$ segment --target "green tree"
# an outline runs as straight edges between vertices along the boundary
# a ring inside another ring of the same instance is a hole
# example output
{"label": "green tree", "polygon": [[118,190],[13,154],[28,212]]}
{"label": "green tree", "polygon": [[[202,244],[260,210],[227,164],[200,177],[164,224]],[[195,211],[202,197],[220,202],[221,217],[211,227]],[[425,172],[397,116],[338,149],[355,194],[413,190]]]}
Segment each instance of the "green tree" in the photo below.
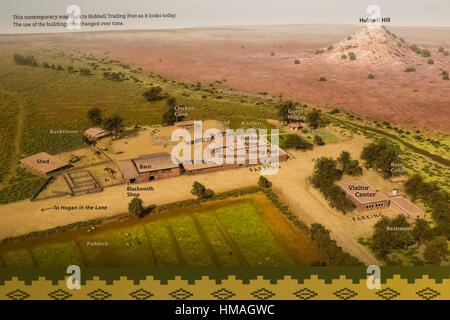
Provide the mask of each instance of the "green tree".
{"label": "green tree", "polygon": [[432,217],[435,222],[436,222],[437,226],[436,228],[439,233],[449,239],[450,239],[450,204],[448,200],[447,201],[443,200],[439,200],[441,201],[437,201],[433,204],[432,213]]}
{"label": "green tree", "polygon": [[143,206],[143,202],[141,198],[135,197],[129,202],[128,208],[129,214],[136,217],[142,217],[144,212]]}
{"label": "green tree", "polygon": [[147,100],[148,101],[155,101],[164,99],[165,97],[162,93],[162,89],[160,86],[156,86],[150,88],[143,93],[143,95]]}
{"label": "green tree", "polygon": [[288,149],[303,150],[309,150],[313,148],[313,145],[298,135],[294,134],[289,134],[283,144],[284,148]]}
{"label": "green tree", "polygon": [[313,109],[312,111],[307,114],[306,121],[312,129],[313,128],[318,128],[321,124],[321,111],[317,109]]}
{"label": "green tree", "polygon": [[191,194],[195,196],[199,199],[203,198],[206,191],[206,189],[204,185],[196,181],[193,184],[191,192]]}
{"label": "green tree", "polygon": [[351,156],[349,152],[347,151],[342,151],[340,155],[337,159],[337,162],[340,167],[341,171],[345,172],[343,173],[347,172],[351,162]]}
{"label": "green tree", "polygon": [[352,211],[354,209],[354,205],[352,201],[346,197],[345,193],[338,186],[334,184],[330,184],[324,188],[326,188],[326,197],[329,202],[330,206],[337,209],[345,214],[348,212]]}
{"label": "green tree", "polygon": [[258,185],[264,188],[269,188],[273,185],[272,184],[266,177],[262,176],[260,176],[258,180]]}
{"label": "green tree", "polygon": [[361,159],[366,161],[367,167],[372,167],[380,170],[383,174],[384,178],[392,177],[391,163],[398,163],[399,161],[400,150],[398,146],[390,141],[386,138],[384,138],[378,141],[373,142],[365,146],[361,154]]}
{"label": "green tree", "polygon": [[430,240],[432,236],[432,230],[429,224],[429,222],[423,219],[417,219],[414,224],[414,227],[412,231],[412,236],[419,246],[421,245],[423,241],[428,240]]}
{"label": "green tree", "polygon": [[94,108],[89,109],[87,113],[87,116],[93,126],[97,126],[101,124],[102,123],[102,119],[101,110],[98,108],[94,107]]}
{"label": "green tree", "polygon": [[411,230],[411,227],[404,215],[400,215],[395,218],[391,219],[384,217],[374,225],[374,232],[370,240],[370,247],[377,258],[385,260],[388,254],[397,249],[404,249],[415,242],[414,241]]}
{"label": "green tree", "polygon": [[420,197],[423,190],[423,185],[424,183],[421,176],[420,175],[416,173],[405,182],[404,185],[405,191],[410,197],[413,201],[417,200]]}
{"label": "green tree", "polygon": [[322,157],[315,160],[314,170],[310,180],[313,186],[314,187],[319,189],[323,192],[327,186],[338,180],[342,178],[342,172],[337,167],[337,162],[331,158],[327,157]]}
{"label": "green tree", "polygon": [[163,115],[163,122],[168,125],[172,125],[177,121],[182,121],[186,118],[185,117],[184,115],[178,115],[177,117],[176,112],[177,112],[175,108],[176,106],[176,100],[174,97],[170,97],[166,102],[169,108],[168,109]]}
{"label": "green tree", "polygon": [[322,138],[318,135],[315,135],[313,140],[315,144],[320,145],[324,145],[325,143]]}
{"label": "green tree", "polygon": [[358,176],[362,175],[362,169],[359,164],[358,160],[351,160],[347,169],[346,173],[352,176]]}
{"label": "green tree", "polygon": [[215,194],[213,190],[208,188],[209,189],[206,189],[204,193],[202,198],[204,199],[208,199],[214,197]]}
{"label": "green tree", "polygon": [[105,129],[112,133],[112,137],[113,137],[117,138],[119,134],[123,128],[123,120],[120,116],[116,115],[111,116],[104,119],[104,123]]}
{"label": "green tree", "polygon": [[278,113],[282,121],[288,122],[289,120],[289,110],[291,110],[295,109],[293,102],[288,100],[278,106]]}
{"label": "green tree", "polygon": [[447,240],[444,236],[440,236],[435,238],[435,239],[428,242],[424,251],[424,258],[426,262],[436,265],[439,265],[444,258],[445,260],[449,253],[448,247]]}

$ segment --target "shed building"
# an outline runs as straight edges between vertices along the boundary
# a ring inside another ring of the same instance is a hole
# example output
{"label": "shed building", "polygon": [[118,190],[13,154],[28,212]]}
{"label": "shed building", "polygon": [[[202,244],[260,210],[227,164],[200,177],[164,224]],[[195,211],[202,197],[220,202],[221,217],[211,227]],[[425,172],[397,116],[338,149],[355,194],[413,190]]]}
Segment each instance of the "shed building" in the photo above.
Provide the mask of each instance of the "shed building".
{"label": "shed building", "polygon": [[85,129],[84,134],[88,140],[92,141],[96,141],[102,137],[106,136],[108,133],[108,132],[101,128],[90,128],[86,130]]}
{"label": "shed building", "polygon": [[70,164],[44,152],[42,152],[20,160],[21,165],[28,170],[34,173],[39,174],[44,174],[48,175],[56,172],[70,167]]}

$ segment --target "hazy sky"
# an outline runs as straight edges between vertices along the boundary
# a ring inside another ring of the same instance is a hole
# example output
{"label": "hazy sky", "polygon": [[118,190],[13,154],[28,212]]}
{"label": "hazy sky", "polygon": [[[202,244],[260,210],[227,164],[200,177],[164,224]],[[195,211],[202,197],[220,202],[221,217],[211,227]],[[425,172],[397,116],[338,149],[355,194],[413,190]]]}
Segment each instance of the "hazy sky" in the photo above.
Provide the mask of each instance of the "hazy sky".
{"label": "hazy sky", "polygon": [[[65,14],[69,5],[78,5],[81,9],[81,13],[176,13],[176,19],[154,19],[126,21],[125,29],[181,28],[186,27],[209,26],[256,25],[283,24],[311,24],[315,23],[342,24],[359,24],[359,17],[367,17],[366,8],[370,5],[378,5],[381,9],[381,17],[391,17],[391,22],[386,26],[437,26],[450,27],[450,0],[444,0],[272,0],[103,0],[0,0],[0,33],[49,32],[68,32],[64,27],[52,28],[12,28],[12,15],[38,15]],[[87,27],[81,31],[95,30]]]}

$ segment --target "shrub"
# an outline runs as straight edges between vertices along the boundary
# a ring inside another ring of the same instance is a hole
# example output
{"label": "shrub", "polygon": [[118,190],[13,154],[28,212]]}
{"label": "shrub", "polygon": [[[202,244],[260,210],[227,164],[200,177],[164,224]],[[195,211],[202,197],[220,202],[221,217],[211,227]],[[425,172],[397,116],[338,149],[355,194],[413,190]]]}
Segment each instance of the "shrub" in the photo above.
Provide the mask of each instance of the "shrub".
{"label": "shrub", "polygon": [[350,60],[355,60],[356,58],[356,56],[354,52],[351,52],[347,55],[349,55]]}
{"label": "shrub", "polygon": [[368,74],[368,79],[373,79],[376,77],[372,74]]}
{"label": "shrub", "polygon": [[324,77],[320,77],[319,81],[322,82],[326,81],[328,80]]}
{"label": "shrub", "polygon": [[431,55],[430,51],[428,49],[425,49],[421,50],[421,55],[424,57],[430,57]]}
{"label": "shrub", "polygon": [[157,87],[152,87],[143,93],[143,95],[146,99],[148,101],[155,101],[165,99],[163,98],[167,97],[162,94],[162,88],[159,86],[155,86]]}
{"label": "shrub", "polygon": [[433,59],[430,59],[426,62],[429,64],[434,64],[434,63]]}
{"label": "shrub", "polygon": [[284,148],[288,149],[303,150],[309,150],[313,148],[313,145],[298,135],[294,134],[289,134],[286,139],[284,143]]}
{"label": "shrub", "polygon": [[19,65],[25,65],[36,66],[38,65],[36,59],[31,55],[25,57],[19,54],[14,54],[13,58],[15,63]]}
{"label": "shrub", "polygon": [[347,40],[352,40],[353,39],[350,35],[349,37],[348,35]]}
{"label": "shrub", "polygon": [[447,75],[445,75],[441,78],[444,80],[449,80],[449,76]]}
{"label": "shrub", "polygon": [[421,52],[421,50],[415,45],[411,45],[410,48],[411,50],[418,54],[422,53]]}
{"label": "shrub", "polygon": [[275,56],[275,53],[273,52],[272,51],[270,55],[272,56]]}
{"label": "shrub", "polygon": [[205,186],[202,184],[196,181],[193,184],[192,188],[191,193],[192,194],[198,198],[202,198],[206,190]]}
{"label": "shrub", "polygon": [[294,64],[300,64],[300,60],[296,59],[294,60]]}
{"label": "shrub", "polygon": [[135,197],[130,202],[128,206],[128,210],[130,215],[137,217],[142,217],[143,215],[144,210],[143,209],[143,202],[141,198]]}
{"label": "shrub", "polygon": [[258,180],[258,185],[261,187],[265,188],[269,188],[273,185],[272,184],[266,177],[262,176],[260,176]]}
{"label": "shrub", "polygon": [[333,50],[334,46],[333,48],[333,45],[331,45],[326,49],[329,51]]}
{"label": "shrub", "polygon": [[415,72],[416,71],[414,67],[408,67],[403,71],[408,72]]}
{"label": "shrub", "polygon": [[340,113],[340,110],[336,108],[334,109],[331,111],[330,110],[330,114],[336,114]]}
{"label": "shrub", "polygon": [[315,54],[321,54],[325,51],[321,49],[316,49]]}
{"label": "shrub", "polygon": [[342,54],[341,57],[341,59],[346,59],[347,57],[347,55],[346,54]]}
{"label": "shrub", "polygon": [[313,140],[315,144],[320,145],[324,145],[325,143],[322,138],[318,135],[315,135]]}
{"label": "shrub", "polygon": [[80,74],[84,76],[89,76],[93,74],[91,72],[90,69],[86,68],[80,68],[79,70]]}
{"label": "shrub", "polygon": [[214,197],[215,194],[213,190],[211,189],[206,189],[204,193],[202,198],[205,199],[209,199],[213,197]]}

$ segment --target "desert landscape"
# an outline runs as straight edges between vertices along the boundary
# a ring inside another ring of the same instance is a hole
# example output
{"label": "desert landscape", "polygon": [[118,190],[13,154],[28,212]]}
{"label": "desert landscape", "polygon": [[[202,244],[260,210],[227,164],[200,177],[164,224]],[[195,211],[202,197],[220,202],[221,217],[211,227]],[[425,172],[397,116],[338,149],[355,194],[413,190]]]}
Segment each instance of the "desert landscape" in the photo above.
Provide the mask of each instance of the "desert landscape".
{"label": "desert landscape", "polygon": [[[396,223],[399,211],[393,208],[384,208],[373,216],[358,211],[333,182],[358,176],[388,195],[400,186],[388,180],[392,163],[400,167],[402,174],[410,177],[420,172],[428,189],[446,201],[446,191],[450,189],[448,111],[450,104],[448,73],[450,28],[383,28],[371,30],[355,26],[309,25],[287,26],[210,28],[148,31],[92,32],[88,33],[3,36],[0,66],[0,105],[7,120],[0,124],[0,130],[5,139],[0,167],[0,237],[5,241],[31,243],[30,237],[81,228],[124,216],[133,200],[141,201],[150,208],[188,201],[194,213],[199,201],[207,200],[192,192],[198,182],[220,198],[242,188],[258,187],[302,234],[306,233],[322,249],[330,250],[329,261],[308,259],[307,264],[322,263],[344,265],[389,263],[411,265],[421,261],[424,244],[409,243],[404,249],[390,256],[375,254],[369,244],[376,224],[385,218]],[[182,166],[183,174],[165,179],[153,176],[137,181],[126,176],[118,161],[170,151],[172,145],[165,140],[178,125],[178,119],[168,120],[177,106],[189,110],[180,120],[204,120],[208,127],[219,125],[232,128],[253,127],[279,130],[280,145],[289,155],[277,174],[269,177],[269,187],[260,186],[260,169],[243,168],[192,175]],[[329,182],[338,198],[333,204],[331,194],[311,182],[319,158],[338,163],[343,151],[348,152],[348,162],[357,165],[350,177],[346,168],[338,169],[340,177]],[[44,152],[74,167],[38,175],[19,163]],[[435,230],[441,208],[430,201],[428,195],[421,194],[417,201],[421,215]],[[362,156],[368,145],[384,141],[391,157],[380,167]],[[135,183],[152,191],[130,196],[128,187]],[[91,141],[85,133],[89,130],[105,130],[106,136]],[[302,116],[299,121],[289,118],[289,112]],[[97,122],[89,115],[95,110],[101,119]],[[108,121],[118,119],[120,125],[109,127]],[[92,184],[90,188],[75,187],[77,183]],[[125,240],[120,239],[120,246],[127,251]],[[179,253],[177,262],[182,264],[184,258]],[[407,224],[416,222],[409,215]]]}
{"label": "desert landscape", "polygon": [[[100,32],[69,34],[2,36],[5,42],[26,41],[32,46],[36,45],[70,51],[75,50],[96,56],[119,60],[145,71],[158,73],[166,77],[193,83],[199,81],[212,83],[224,89],[232,89],[256,93],[265,93],[327,108],[339,107],[367,118],[380,121],[388,119],[396,123],[409,125],[413,127],[435,129],[448,132],[450,98],[448,94],[450,82],[442,80],[441,71],[449,71],[450,57],[439,52],[439,48],[450,49],[450,28],[396,27],[369,32],[363,27],[344,25],[290,25],[281,26],[199,28],[172,30]],[[410,49],[413,45],[430,51],[430,57],[425,57]],[[342,54],[352,51],[356,56],[355,60],[341,59]],[[409,67],[414,67],[415,72],[404,72]],[[322,76],[328,81],[318,81]],[[369,74],[373,75],[374,79],[368,79]],[[428,63],[429,58],[433,60],[433,64]]]}

